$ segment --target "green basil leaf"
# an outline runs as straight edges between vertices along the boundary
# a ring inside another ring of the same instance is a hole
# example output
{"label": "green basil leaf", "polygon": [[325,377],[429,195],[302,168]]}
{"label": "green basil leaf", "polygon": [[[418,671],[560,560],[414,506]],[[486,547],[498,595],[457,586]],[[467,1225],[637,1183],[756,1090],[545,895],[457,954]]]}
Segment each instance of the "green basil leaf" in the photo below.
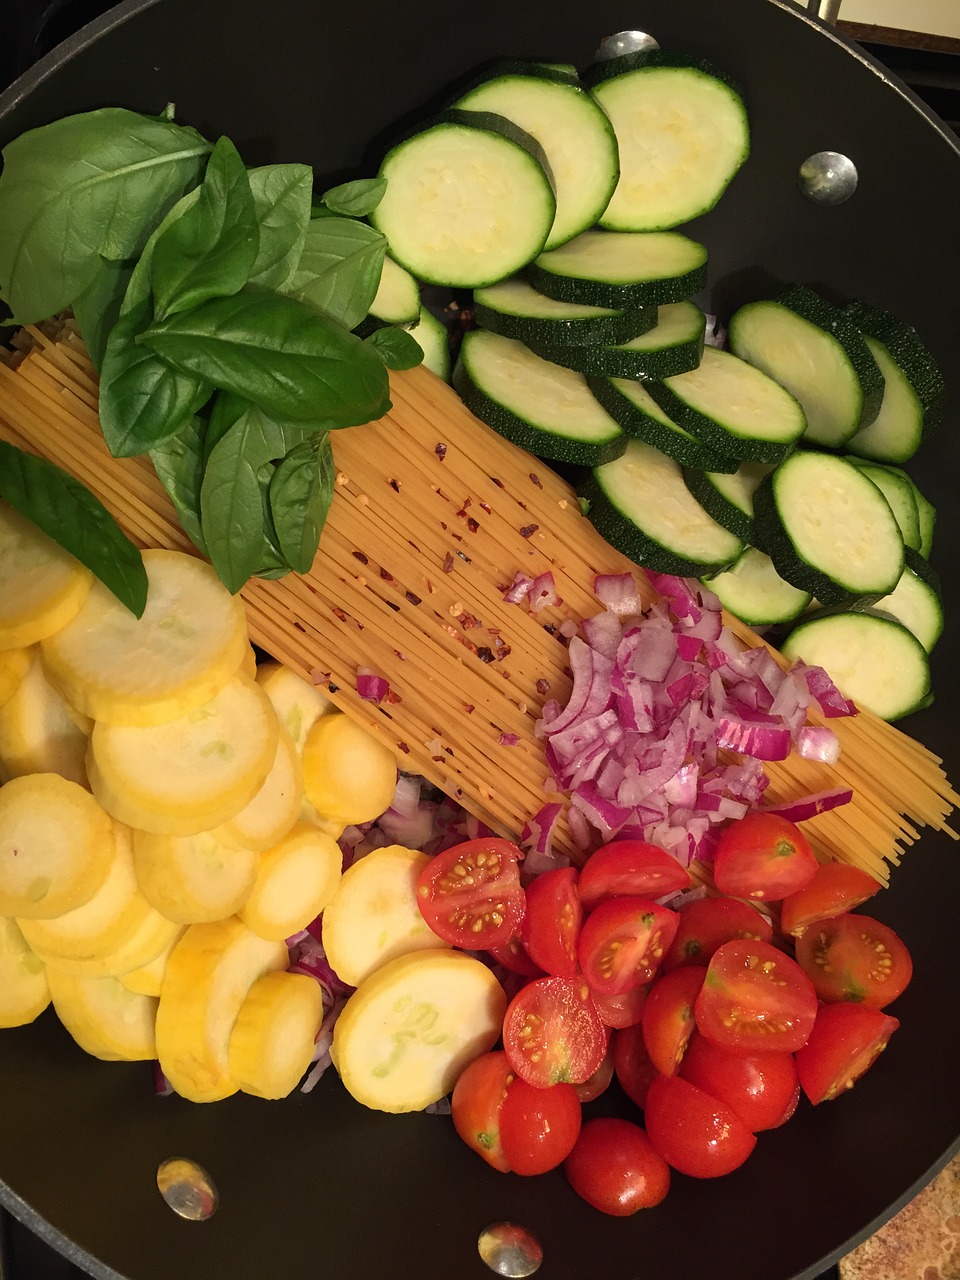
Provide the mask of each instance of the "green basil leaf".
{"label": "green basil leaf", "polygon": [[390,406],[387,374],[375,353],[337,323],[289,297],[246,290],[233,297],[210,301],[190,312],[170,318],[149,328],[138,340],[179,369],[253,401],[269,413],[297,420],[321,420],[325,428],[356,425],[381,417]]}
{"label": "green basil leaf", "polygon": [[250,283],[266,289],[281,290],[293,274],[301,257],[310,218],[313,176],[311,167],[299,164],[277,164],[250,170],[248,175],[259,227],[259,251],[250,276]]}
{"label": "green basil leaf", "polygon": [[233,142],[222,136],[213,149],[196,204],[170,225],[154,244],[151,267],[151,282],[158,319],[194,308],[211,298],[234,295],[246,284],[259,252],[259,235],[254,201],[246,168]]}
{"label": "green basil leaf", "polygon": [[414,338],[406,331],[397,327],[388,325],[374,330],[364,341],[375,349],[386,367],[393,370],[408,370],[423,362],[423,350]]}
{"label": "green basil leaf", "polygon": [[205,466],[214,447],[234,424],[251,407],[251,402],[241,397],[225,391],[219,391],[213,401],[203,439],[203,457]]}
{"label": "green basil leaf", "polygon": [[379,205],[386,190],[386,179],[380,177],[372,179],[364,179],[351,181],[333,188],[324,193],[321,198],[323,205],[336,213],[352,217],[362,217],[368,214]]}
{"label": "green basil leaf", "polygon": [[136,337],[149,321],[148,303],[120,318],[109,337],[100,380],[99,409],[102,433],[114,457],[129,457],[147,452],[177,432],[209,398],[213,388],[201,377],[168,364],[154,351],[136,341]]}
{"label": "green basil leaf", "polygon": [[0,440],[0,496],[89,569],[137,618],[143,614],[147,595],[147,578],[140,551],[123,533],[114,519],[92,493],[70,475],[46,460],[23,452]]}
{"label": "green basil leaf", "polygon": [[134,269],[132,263],[118,262],[101,259],[96,275],[81,295],[72,304],[77,325],[87,350],[96,368],[101,369],[110,332],[117,322],[125,295]]}
{"label": "green basil leaf", "polygon": [[274,526],[282,555],[296,573],[307,573],[312,566],[318,550],[322,529],[332,500],[335,478],[332,449],[327,434],[294,447],[277,466],[269,483],[269,504]]}
{"label": "green basil leaf", "polygon": [[201,554],[208,555],[201,528],[200,509],[200,496],[204,462],[204,440],[206,425],[201,418],[194,416],[174,435],[150,451],[150,457],[159,478],[175,507],[182,527]]}
{"label": "green basil leaf", "polygon": [[151,276],[153,255],[157,243],[170,227],[193,209],[200,199],[200,188],[196,187],[173,206],[149,238],[139,259],[136,264],[120,309],[121,318],[137,308],[148,307],[151,318],[153,314]]}
{"label": "green basil leaf", "polygon": [[307,229],[305,245],[296,273],[284,291],[344,324],[344,328],[353,329],[367,315],[378,290],[387,242],[381,234],[365,224],[339,217],[313,218]]}
{"label": "green basil leaf", "polygon": [[116,107],[64,118],[19,136],[3,150],[4,164],[0,184],[0,289],[20,325],[42,320],[71,305],[91,283],[97,271],[98,256],[117,261],[135,258],[171,205],[199,180],[211,146],[196,131]]}

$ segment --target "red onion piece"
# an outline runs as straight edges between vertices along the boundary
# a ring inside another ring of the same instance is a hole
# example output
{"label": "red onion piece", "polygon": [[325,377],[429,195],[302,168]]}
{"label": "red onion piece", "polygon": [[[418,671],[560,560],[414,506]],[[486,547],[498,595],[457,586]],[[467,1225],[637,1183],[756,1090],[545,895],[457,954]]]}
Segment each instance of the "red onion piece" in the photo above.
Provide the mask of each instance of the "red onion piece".
{"label": "red onion piece", "polygon": [[362,667],[358,669],[356,684],[356,691],[362,699],[379,705],[390,691],[389,682],[383,677],[378,675],[369,669]]}
{"label": "red onion piece", "polygon": [[514,581],[503,593],[504,602],[515,604],[519,603],[528,596],[534,583],[534,580],[518,571],[515,575]]}
{"label": "red onion piece", "polygon": [[531,613],[537,613],[544,608],[557,605],[559,600],[552,571],[547,571],[533,580],[529,588],[528,600]]}
{"label": "red onion piece", "polygon": [[518,734],[514,733],[501,733],[498,739],[498,744],[502,746],[515,747],[520,744],[520,738]]}
{"label": "red onion piece", "polygon": [[806,727],[800,729],[796,737],[797,751],[802,758],[817,761],[831,765],[837,763],[840,753],[840,743],[835,733],[827,727]]}
{"label": "red onion piece", "polygon": [[851,802],[853,797],[853,789],[837,788],[816,793],[782,804],[764,807],[761,812],[775,814],[795,823],[805,821],[825,812]]}
{"label": "red onion piece", "polygon": [[635,616],[640,614],[643,608],[633,576],[629,573],[615,575],[597,575],[594,580],[594,593],[607,610],[619,617]]}
{"label": "red onion piece", "polygon": [[835,718],[859,714],[858,710],[853,702],[842,695],[830,677],[822,668],[808,665],[798,661],[791,669],[791,674],[801,678],[827,718]]}

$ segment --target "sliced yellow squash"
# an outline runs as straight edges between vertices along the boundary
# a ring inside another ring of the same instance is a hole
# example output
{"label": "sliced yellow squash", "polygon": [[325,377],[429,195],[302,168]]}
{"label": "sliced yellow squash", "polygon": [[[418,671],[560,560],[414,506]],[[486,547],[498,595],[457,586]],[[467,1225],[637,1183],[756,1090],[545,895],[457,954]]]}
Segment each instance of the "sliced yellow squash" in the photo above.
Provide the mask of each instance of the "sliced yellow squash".
{"label": "sliced yellow squash", "polygon": [[115,843],[113,823],[95,799],[79,785],[50,772],[12,779],[0,788],[0,914],[31,919],[50,919],[88,903],[104,883],[114,859]]}
{"label": "sliced yellow squash", "polygon": [[174,721],[151,727],[130,727],[96,723],[91,740],[86,769],[94,793],[112,816],[139,830],[172,835],[191,835],[206,831],[236,816],[261,788],[275,760],[279,728],[275,714],[262,689],[245,675],[237,675],[209,702]]}
{"label": "sliced yellow squash", "polygon": [[350,997],[334,1028],[333,1059],[348,1092],[367,1107],[389,1112],[418,1111],[439,1100],[451,1090],[467,1064],[494,1046],[500,1034],[506,1006],[504,990],[487,966],[462,952],[430,950],[401,956],[380,968]]}
{"label": "sliced yellow squash", "polygon": [[141,994],[156,996],[160,995],[168,961],[172,951],[183,935],[185,928],[181,928],[174,936],[168,946],[157,956],[147,964],[121,976],[120,981],[130,990]]}
{"label": "sliced yellow squash", "polygon": [[267,939],[280,941],[301,931],[325,909],[333,896],[341,877],[342,852],[334,839],[306,823],[298,823],[288,835],[272,849],[261,855],[256,882],[240,914],[245,923],[258,935]]}
{"label": "sliced yellow squash", "polygon": [[0,755],[12,777],[34,773],[56,773],[82,786],[87,787],[85,760],[89,734],[80,728],[65,701],[47,680],[41,662],[35,661],[13,694],[0,709]]}
{"label": "sliced yellow squash", "polygon": [[254,679],[257,677],[257,659],[256,652],[252,645],[248,645],[245,650],[244,655],[239,670],[243,673]]}
{"label": "sliced yellow squash", "polygon": [[273,705],[281,724],[290,735],[298,752],[302,753],[309,731],[320,717],[337,710],[322,691],[289,668],[277,662],[269,662],[258,665],[257,679]]}
{"label": "sliced yellow squash", "polygon": [[251,850],[226,847],[212,832],[203,832],[193,836],[164,836],[139,831],[134,834],[134,858],[137,880],[146,899],[168,919],[184,924],[218,921],[235,914],[248,899],[257,877],[260,856]]}
{"label": "sliced yellow squash", "polygon": [[357,824],[377,818],[390,806],[396,788],[397,766],[393,753],[361,726],[342,713],[320,717],[311,728],[304,747],[303,769],[306,798],[324,821],[332,823]]}
{"label": "sliced yellow squash", "polygon": [[252,987],[239,1012],[229,1043],[229,1073],[243,1091],[266,1099],[279,1099],[289,1095],[303,1076],[313,1057],[316,1038],[323,1019],[322,991],[318,983],[305,975],[272,971],[259,979]]}
{"label": "sliced yellow squash", "polygon": [[6,503],[0,503],[0,650],[19,649],[50,637],[73,619],[86,601],[93,580],[89,570]]}
{"label": "sliced yellow squash", "polygon": [[79,959],[68,959],[44,952],[38,953],[50,969],[79,977],[121,977],[150,963],[173,944],[185,930],[183,926],[170,921],[150,907],[146,920],[112,951],[102,953],[94,957]]}
{"label": "sliced yellow squash", "polygon": [[80,1047],[93,1056],[104,1060],[125,1061],[153,1060],[156,1056],[155,1030],[158,999],[131,992],[115,978],[81,978],[53,969],[48,976],[54,1009],[64,1026]]}
{"label": "sliced yellow squash", "polygon": [[6,917],[0,917],[0,1029],[25,1025],[35,1020],[50,1003],[50,992],[44,964],[31,950],[15,921]]}
{"label": "sliced yellow squash", "polygon": [[15,649],[0,650],[0,707],[1,709],[15,692],[32,665],[37,651],[33,646]]}
{"label": "sliced yellow squash", "polygon": [[267,850],[279,842],[293,827],[299,817],[303,798],[302,763],[290,736],[281,724],[273,766],[259,791],[247,805],[233,818],[216,829],[215,834],[224,843],[233,847],[261,851]]}
{"label": "sliced yellow squash", "polygon": [[173,1088],[182,1096],[196,1102],[218,1101],[238,1091],[238,1085],[229,1072],[229,1041],[240,1010],[253,984],[268,972],[287,968],[289,957],[286,946],[256,937],[241,920],[234,917],[220,922],[190,926],[170,956],[162,990],[157,1021],[157,1055],[163,1071]]}
{"label": "sliced yellow squash", "polygon": [[71,705],[99,722],[122,725],[151,726],[171,721],[210,701],[236,674],[249,651],[243,603],[227,591],[210,565],[194,557],[173,551],[147,550],[143,557],[149,581],[147,605],[139,620],[97,581],[77,617],[44,644],[44,661],[52,678]]}

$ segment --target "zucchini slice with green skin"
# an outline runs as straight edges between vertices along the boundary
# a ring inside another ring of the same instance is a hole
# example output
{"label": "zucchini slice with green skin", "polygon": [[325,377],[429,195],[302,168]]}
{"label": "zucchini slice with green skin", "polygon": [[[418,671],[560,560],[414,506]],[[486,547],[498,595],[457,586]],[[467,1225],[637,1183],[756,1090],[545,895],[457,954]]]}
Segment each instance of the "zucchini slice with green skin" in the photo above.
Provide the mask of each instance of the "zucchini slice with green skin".
{"label": "zucchini slice with green skin", "polygon": [[713,521],[685,487],[679,464],[650,445],[631,438],[620,458],[595,468],[579,485],[580,498],[588,500],[588,517],[601,536],[636,563],[658,572],[688,576],[699,576],[715,572],[733,562],[743,549],[741,541]]}
{"label": "zucchini slice with green skin", "polygon": [[387,255],[384,259],[380,281],[376,295],[370,307],[370,314],[388,324],[408,327],[417,324],[420,313],[420,297],[419,288],[414,277]]}
{"label": "zucchini slice with green skin", "polygon": [[874,358],[854,324],[846,314],[806,287],[796,286],[774,301],[749,303],[735,313],[728,328],[730,350],[782,384],[801,403],[808,422],[804,438],[810,443],[838,448],[877,416],[883,396],[883,377]]}
{"label": "zucchini slice with green skin", "polygon": [[875,461],[894,463],[905,462],[917,451],[923,435],[941,423],[945,405],[945,384],[939,369],[916,330],[887,312],[856,302],[845,307],[845,313],[861,332],[883,375],[884,391],[879,412],[873,422],[856,433],[849,442],[852,452]]}
{"label": "zucchini slice with green skin", "polygon": [[827,671],[842,693],[862,708],[870,710],[885,720],[892,721],[927,706],[931,702],[929,661],[924,647],[910,630],[890,616],[871,609],[844,613],[827,610],[811,613],[795,627],[781,647],[782,654],[791,661],[799,660]]}
{"label": "zucchini slice with green skin", "polygon": [[699,365],[703,353],[706,322],[705,314],[690,301],[662,305],[657,309],[658,323],[647,332],[622,343],[572,346],[541,342],[535,338],[529,339],[530,345],[545,358],[587,374],[634,379],[661,379],[690,371]]}
{"label": "zucchini slice with green skin", "polygon": [[444,381],[449,382],[451,375],[451,358],[448,332],[445,326],[425,305],[421,307],[419,321],[409,330],[410,336],[414,338],[423,351],[423,365]]}
{"label": "zucchini slice with green skin", "polygon": [[548,163],[537,141],[514,124],[490,112],[448,111],[430,126],[395,146],[384,159],[379,174],[388,181],[385,195],[369,217],[374,226],[387,237],[393,257],[422,282],[454,287],[478,287],[494,283],[515,273],[540,253],[554,222],[556,203]]}
{"label": "zucchini slice with green skin", "polygon": [[707,251],[703,245],[675,232],[636,233],[589,230],[559,248],[540,255],[528,268],[527,277],[535,289],[560,301],[626,309],[639,309],[685,300],[705,286]]}
{"label": "zucchini slice with green skin", "polygon": [[911,479],[914,489],[914,496],[917,504],[920,535],[919,553],[923,558],[928,558],[932,549],[937,512],[935,508]]}
{"label": "zucchini slice with green skin", "polygon": [[921,543],[918,508],[913,484],[905,474],[852,455],[845,456],[880,489],[891,508],[899,526],[905,547],[918,551]]}
{"label": "zucchini slice with green skin", "polygon": [[461,97],[455,105],[459,109],[495,113],[509,120],[536,139],[544,151],[553,176],[556,198],[556,215],[544,248],[548,250],[558,247],[595,224],[606,207],[618,181],[620,171],[617,140],[610,120],[589,94],[579,86],[530,64],[521,72],[498,73]]}
{"label": "zucchini slice with green skin", "polygon": [[732,475],[705,470],[685,469],[684,480],[696,499],[717,522],[748,543],[752,542],[754,518],[753,496],[760,483],[774,469],[768,464],[743,462]]}
{"label": "zucchini slice with green skin", "polygon": [[639,381],[614,378],[587,377],[588,386],[601,405],[620,425],[626,433],[651,445],[683,465],[716,472],[737,470],[738,460],[718,453],[711,446],[674,423],[651,396],[646,384]]}
{"label": "zucchini slice with green skin", "polygon": [[725,608],[735,616],[751,626],[763,626],[787,623],[799,617],[810,604],[811,596],[788,583],[778,574],[769,556],[754,547],[747,547],[735,563],[722,573],[705,580],[706,584],[718,597]]}
{"label": "zucchini slice with green skin", "polygon": [[858,600],[869,603],[893,591],[903,571],[904,549],[899,527],[886,499],[870,479],[844,458],[815,451],[798,451],[785,460],[758,487],[754,496],[755,544],[770,556],[778,573],[791,584],[813,596],[825,606],[850,604]]}
{"label": "zucchini slice with green skin", "polygon": [[465,334],[452,383],[469,409],[479,418],[514,443],[541,457],[592,467],[619,456],[625,448],[627,436],[592,396],[582,375],[544,361],[519,342],[481,329]]}
{"label": "zucchini slice with green skin", "polygon": [[744,103],[735,89],[710,67],[657,51],[651,53],[627,55],[599,64],[588,72],[593,94],[611,120],[620,148],[620,181],[600,221],[605,228],[636,231],[670,229],[712,209],[750,153],[750,132]]}
{"label": "zucchini slice with green skin", "polygon": [[908,549],[905,554],[904,572],[894,591],[876,602],[875,609],[890,615],[909,629],[929,653],[940,638],[944,627],[944,618],[938,577],[929,564],[916,552]]}
{"label": "zucchini slice with green skin", "polygon": [[558,301],[538,292],[522,276],[516,276],[489,287],[474,291],[474,316],[478,326],[524,342],[575,346],[582,344],[626,342],[653,329],[658,324],[658,310],[653,307],[642,310],[631,311]]}
{"label": "zucchini slice with green skin", "polygon": [[802,408],[789,392],[759,369],[726,351],[709,346],[704,349],[701,362],[695,370],[648,385],[651,395],[675,422],[719,451],[744,460],[776,463],[790,453],[804,432],[806,421]]}

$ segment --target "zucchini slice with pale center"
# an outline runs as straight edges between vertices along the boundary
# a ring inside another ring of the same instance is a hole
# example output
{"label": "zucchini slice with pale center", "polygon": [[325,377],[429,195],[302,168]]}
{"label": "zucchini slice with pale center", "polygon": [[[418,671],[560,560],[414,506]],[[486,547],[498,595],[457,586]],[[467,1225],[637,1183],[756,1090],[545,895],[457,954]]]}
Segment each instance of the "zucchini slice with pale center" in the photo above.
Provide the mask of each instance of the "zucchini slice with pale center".
{"label": "zucchini slice with pale center", "polygon": [[788,583],[779,575],[769,556],[754,547],[747,547],[737,561],[727,570],[707,580],[707,585],[718,597],[725,608],[735,616],[751,626],[764,626],[788,622],[798,617],[810,604],[811,596]]}
{"label": "zucchini slice with pale center", "polygon": [[451,360],[448,330],[443,322],[432,313],[427,306],[422,305],[418,322],[408,331],[423,351],[423,365],[444,381],[449,382],[451,371]]}
{"label": "zucchini slice with pale center", "polygon": [[743,462],[733,474],[711,471],[688,469],[684,472],[685,482],[695,497],[709,514],[719,523],[746,542],[751,542],[753,534],[753,497],[759,485],[773,468],[768,464]]}
{"label": "zucchini slice with pale center", "polygon": [[530,283],[539,291],[561,301],[627,309],[643,308],[687,299],[705,286],[707,251],[703,245],[675,232],[634,233],[590,230],[557,249],[540,255],[527,270]]}
{"label": "zucchini slice with pale center", "polygon": [[646,385],[640,381],[616,378],[588,377],[588,386],[598,401],[628,434],[646,442],[683,465],[716,472],[736,470],[739,460],[725,456],[697,437],[677,425],[652,397]]}
{"label": "zucchini slice with pale center", "polygon": [[916,500],[914,486],[905,474],[848,454],[848,459],[880,489],[891,508],[899,526],[905,547],[919,551],[921,540],[918,506]]}
{"label": "zucchini slice with pale center", "polygon": [[417,283],[413,276],[390,257],[386,256],[383,263],[380,281],[374,300],[370,307],[370,315],[388,324],[399,325],[406,327],[416,324],[420,313],[420,295]]}
{"label": "zucchini slice with pale center", "polygon": [[938,576],[918,552],[906,549],[904,571],[894,591],[876,602],[875,609],[893,616],[914,634],[929,654],[943,632],[944,620]]}
{"label": "zucchini slice with pale center", "polygon": [[475,330],[465,335],[452,382],[470,411],[514,443],[542,457],[593,467],[620,455],[627,441],[619,425],[608,415],[592,395],[583,376],[541,359],[520,342],[484,330]]}
{"label": "zucchini slice with pale center", "polygon": [[539,341],[535,336],[528,339],[532,348],[545,358],[587,374],[634,379],[661,379],[694,370],[701,361],[704,345],[706,317],[691,301],[661,305],[657,310],[657,324],[648,331],[625,342],[609,345],[597,343],[575,346]]}
{"label": "zucchini slice with pale center", "polygon": [[565,345],[626,342],[654,328],[659,322],[656,308],[632,311],[559,301],[536,291],[523,277],[515,277],[474,292],[474,317],[480,327],[520,341]]}

